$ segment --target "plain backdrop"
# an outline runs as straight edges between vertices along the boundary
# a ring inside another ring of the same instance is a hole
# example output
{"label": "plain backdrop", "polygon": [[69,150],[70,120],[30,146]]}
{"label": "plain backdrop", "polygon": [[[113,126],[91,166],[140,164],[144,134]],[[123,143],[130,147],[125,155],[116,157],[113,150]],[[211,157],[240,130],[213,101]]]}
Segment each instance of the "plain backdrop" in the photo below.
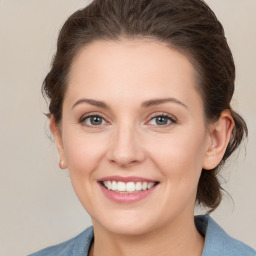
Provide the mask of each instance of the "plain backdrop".
{"label": "plain backdrop", "polygon": [[[49,138],[48,119],[42,114],[47,111],[47,106],[41,95],[40,89],[42,81],[49,69],[51,60],[55,50],[57,35],[64,21],[77,9],[86,6],[87,0],[0,0],[0,255],[7,256],[26,255],[47,246],[61,242],[74,236],[91,224],[90,218],[80,204],[73,191],[67,172],[59,170],[58,159],[54,143]],[[221,206],[212,216],[229,234],[256,248],[256,172],[255,168],[256,150],[256,64],[256,0],[208,0],[207,2],[215,12],[225,29],[227,38],[235,59],[237,70],[236,91],[232,105],[247,121],[249,129],[249,138],[247,144],[247,154],[242,146],[239,154],[234,155],[222,172],[227,181],[224,185],[225,189],[233,196],[234,204],[229,196],[225,195]]]}

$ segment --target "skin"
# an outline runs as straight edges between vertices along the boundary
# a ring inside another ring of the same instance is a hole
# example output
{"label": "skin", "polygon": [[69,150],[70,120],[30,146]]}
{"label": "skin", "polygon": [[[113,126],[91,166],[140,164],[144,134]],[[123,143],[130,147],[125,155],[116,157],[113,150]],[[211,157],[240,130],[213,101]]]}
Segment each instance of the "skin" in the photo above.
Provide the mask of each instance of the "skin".
{"label": "skin", "polygon": [[[202,255],[204,239],[198,232],[194,224],[194,209],[197,187],[202,168],[211,170],[220,162],[227,146],[234,123],[229,111],[223,111],[218,121],[214,123],[206,123],[205,119],[202,99],[197,90],[196,71],[187,57],[159,42],[146,39],[123,39],[119,42],[105,41],[96,41],[85,47],[73,61],[69,76],[69,81],[63,104],[63,116],[61,124],[57,125],[51,116],[50,127],[55,139],[60,158],[63,163],[61,167],[69,169],[71,181],[78,198],[91,217],[94,227],[95,239],[89,255],[103,255],[148,255]],[[103,177],[115,175],[126,177],[137,176],[158,181],[159,183],[153,193],[148,197],[135,203],[121,204],[106,198],[99,187],[98,180]],[[172,101],[146,107],[141,106],[142,102],[157,98],[172,98]],[[110,107],[105,108],[78,101],[85,98],[103,101]],[[85,118],[85,114],[101,116],[99,125],[92,124],[90,118]],[[169,115],[171,119],[165,118],[166,125],[159,124],[156,117],[164,113]]]}

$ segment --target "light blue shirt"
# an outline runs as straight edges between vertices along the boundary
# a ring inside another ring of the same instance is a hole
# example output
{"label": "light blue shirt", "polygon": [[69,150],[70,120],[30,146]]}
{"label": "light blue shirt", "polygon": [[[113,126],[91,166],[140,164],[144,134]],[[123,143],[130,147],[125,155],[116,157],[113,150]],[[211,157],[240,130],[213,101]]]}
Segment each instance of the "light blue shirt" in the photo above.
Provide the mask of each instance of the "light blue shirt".
{"label": "light blue shirt", "polygon": [[[256,251],[250,247],[243,243],[229,236],[210,216],[206,215],[201,215],[199,216],[195,216],[195,224],[198,230],[205,238],[205,242],[203,251],[202,256],[256,256]],[[38,252],[28,256],[87,256],[91,244],[94,238],[93,227],[89,227],[79,235],[63,243],[53,246],[49,247]]]}

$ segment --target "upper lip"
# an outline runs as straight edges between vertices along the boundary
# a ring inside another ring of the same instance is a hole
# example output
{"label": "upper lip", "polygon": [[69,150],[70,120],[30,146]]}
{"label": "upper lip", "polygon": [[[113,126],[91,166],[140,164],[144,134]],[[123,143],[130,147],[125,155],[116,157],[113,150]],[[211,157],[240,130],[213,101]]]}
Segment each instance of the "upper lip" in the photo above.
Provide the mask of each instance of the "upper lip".
{"label": "upper lip", "polygon": [[108,177],[104,177],[98,180],[101,181],[114,181],[131,182],[156,182],[158,181],[146,178],[134,176],[122,177],[124,176],[106,176]]}

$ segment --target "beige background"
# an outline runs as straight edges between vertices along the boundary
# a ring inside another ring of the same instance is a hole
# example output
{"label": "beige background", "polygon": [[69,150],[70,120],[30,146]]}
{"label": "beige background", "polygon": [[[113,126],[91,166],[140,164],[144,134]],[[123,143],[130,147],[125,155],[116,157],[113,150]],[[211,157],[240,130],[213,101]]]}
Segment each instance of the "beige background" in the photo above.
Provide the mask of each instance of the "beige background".
{"label": "beige background", "polygon": [[[25,255],[39,249],[65,240],[77,234],[90,224],[90,220],[75,196],[66,173],[58,169],[58,162],[55,146],[48,138],[48,123],[42,112],[46,111],[46,105],[41,95],[40,90],[41,83],[49,68],[50,61],[55,50],[55,44],[58,31],[65,20],[72,12],[86,5],[87,1],[74,0],[0,0],[0,255],[9,256]],[[256,248],[256,172],[255,167],[256,145],[256,63],[256,0],[207,0],[224,26],[229,43],[234,55],[237,68],[236,93],[234,98],[233,105],[244,117],[248,123],[250,134],[247,146],[247,153],[241,148],[239,156],[234,156],[225,170],[224,176],[230,181],[224,186],[234,199],[234,205],[229,197],[225,196],[222,206],[213,214],[214,219],[221,224],[228,233]]]}

